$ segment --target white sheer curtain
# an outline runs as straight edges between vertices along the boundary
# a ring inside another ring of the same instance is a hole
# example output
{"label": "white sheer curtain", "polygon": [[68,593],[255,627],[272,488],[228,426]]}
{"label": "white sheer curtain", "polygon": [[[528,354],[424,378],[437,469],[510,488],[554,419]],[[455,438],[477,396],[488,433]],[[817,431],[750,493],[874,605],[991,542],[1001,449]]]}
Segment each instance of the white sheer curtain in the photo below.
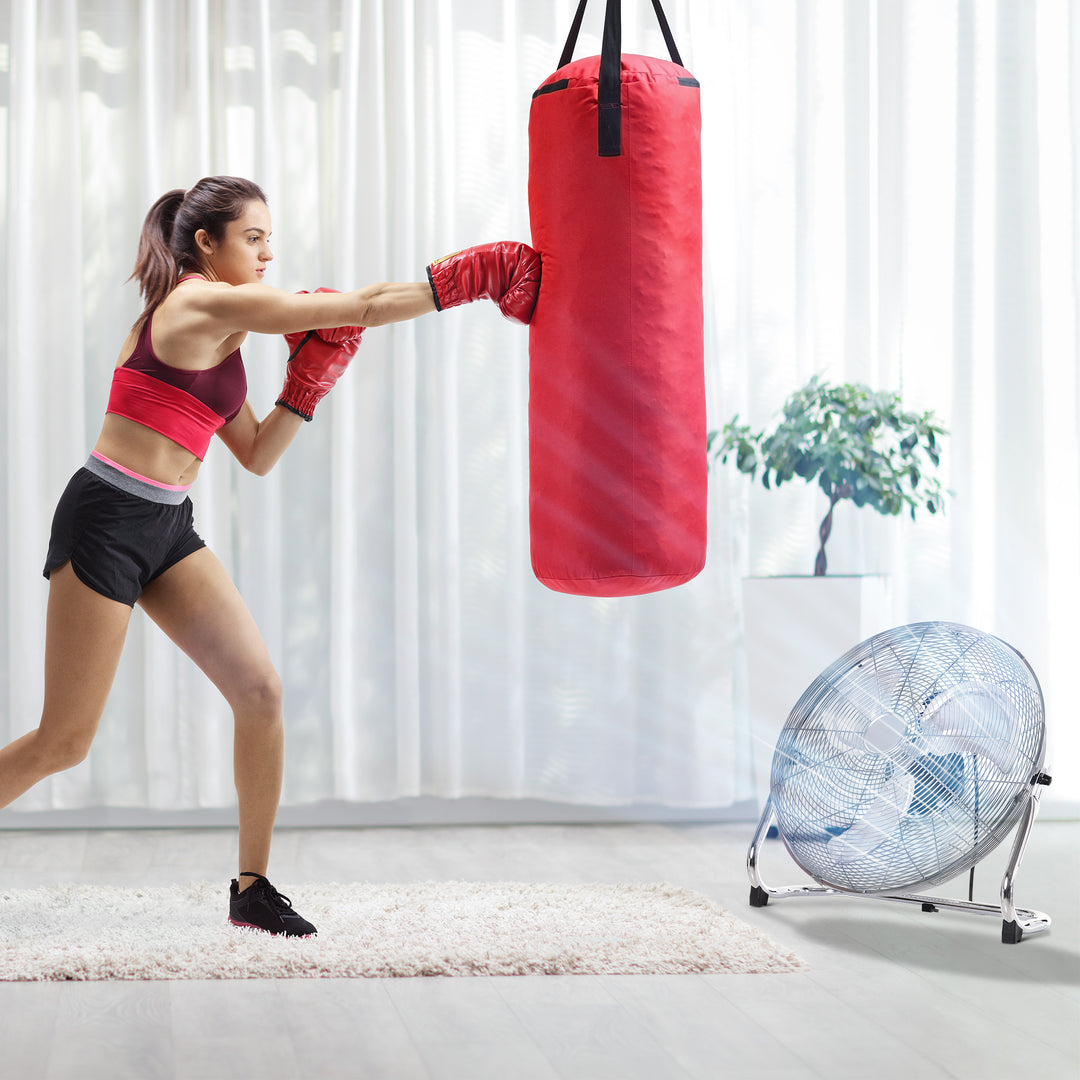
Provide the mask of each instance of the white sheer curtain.
{"label": "white sheer curtain", "polygon": [[[1043,684],[1048,706],[1049,758],[1056,783],[1045,803],[1077,808],[1079,739],[1073,722],[1080,597],[1080,40],[1080,8],[1066,0],[893,0],[881,3],[734,4],[712,17],[730,37],[733,58],[729,133],[711,148],[725,158],[733,148],[730,229],[707,234],[725,275],[714,292],[729,307],[730,346],[719,349],[719,364],[736,368],[733,396],[716,404],[724,419],[735,412],[764,425],[792,389],[814,373],[901,391],[911,407],[934,409],[951,428],[944,459],[945,482],[956,492],[944,518],[888,519],[840,504],[829,546],[829,572],[886,572],[893,577],[895,622],[951,618],[999,635],[1026,654]],[[825,498],[810,488],[766,492],[759,487],[732,495],[746,500],[748,567],[754,574],[809,573]]]}
{"label": "white sheer curtain", "polygon": [[[714,425],[737,411],[762,423],[810,372],[892,386],[949,421],[948,482],[958,493],[946,519],[916,526],[839,513],[829,562],[839,571],[888,570],[898,581],[897,618],[957,618],[999,633],[1029,654],[1048,691],[1059,757],[1065,765],[1080,560],[1077,400],[1077,16],[1067,0],[893,0],[883,3],[674,0],[665,5],[685,61],[703,85],[708,388]],[[548,593],[530,576],[527,520],[527,332],[480,304],[369,333],[352,368],[270,478],[249,477],[214,445],[195,489],[196,523],[247,597],[287,684],[288,759],[284,805],[473,795],[607,806],[728,807],[749,797],[739,582],[745,573],[806,572],[819,508],[811,491],[765,495],[724,470],[712,476],[709,565],[697,581],[668,593],[628,600],[589,600]],[[142,215],[156,195],[214,172],[252,176],[268,191],[274,223],[274,283],[289,289],[420,279],[430,258],[480,240],[529,237],[526,197],[530,93],[555,66],[572,14],[571,0],[343,0],[309,3],[10,0],[0,15],[0,310],[3,328],[0,577],[0,735],[9,739],[37,723],[46,587],[39,574],[54,500],[95,439],[117,350],[139,307],[129,274]],[[230,716],[201,675],[139,615],[90,760],[23,796],[15,810],[98,807],[213,808],[232,804]],[[252,336],[244,349],[255,409],[268,411],[280,386],[284,344]],[[649,3],[626,0],[624,49],[665,55]],[[593,0],[577,55],[598,52],[602,0]],[[1058,768],[1054,787],[1080,797],[1075,780]]]}

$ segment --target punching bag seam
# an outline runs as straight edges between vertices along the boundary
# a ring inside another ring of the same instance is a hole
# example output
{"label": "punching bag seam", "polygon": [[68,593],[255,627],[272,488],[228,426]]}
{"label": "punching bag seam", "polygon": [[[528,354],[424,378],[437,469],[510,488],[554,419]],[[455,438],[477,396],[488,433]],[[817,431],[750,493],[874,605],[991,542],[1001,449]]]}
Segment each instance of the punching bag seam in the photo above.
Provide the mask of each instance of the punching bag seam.
{"label": "punching bag seam", "polygon": [[556,575],[545,573],[536,573],[537,580],[544,584],[551,582],[599,582],[626,579],[665,581],[671,579],[690,580],[700,572],[705,563],[703,558],[690,570],[673,573],[655,573],[650,571],[640,572],[623,572],[607,574],[591,573],[587,576],[580,576]]}
{"label": "punching bag seam", "polygon": [[[700,82],[693,76],[674,76],[670,71],[655,71],[645,72],[623,69],[621,77],[622,85],[643,83],[666,84],[673,82],[680,86],[700,89]],[[598,80],[596,75],[577,73],[571,77],[567,77],[543,84],[532,93],[532,100],[540,97],[570,88],[598,87]],[[623,54],[623,59],[649,59],[636,57],[631,54]]]}

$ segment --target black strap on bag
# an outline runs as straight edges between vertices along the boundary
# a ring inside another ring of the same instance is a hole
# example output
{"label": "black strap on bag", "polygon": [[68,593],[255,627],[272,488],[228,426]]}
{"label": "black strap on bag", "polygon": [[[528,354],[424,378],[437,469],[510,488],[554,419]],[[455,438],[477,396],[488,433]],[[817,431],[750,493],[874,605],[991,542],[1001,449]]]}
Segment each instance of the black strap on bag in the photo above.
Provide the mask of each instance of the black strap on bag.
{"label": "black strap on bag", "polygon": [[[621,156],[621,0],[608,0],[607,4],[602,44],[598,94],[598,156]],[[580,0],[559,64],[559,69],[571,62],[588,0]],[[660,0],[651,0],[672,61],[681,67],[682,62]]]}

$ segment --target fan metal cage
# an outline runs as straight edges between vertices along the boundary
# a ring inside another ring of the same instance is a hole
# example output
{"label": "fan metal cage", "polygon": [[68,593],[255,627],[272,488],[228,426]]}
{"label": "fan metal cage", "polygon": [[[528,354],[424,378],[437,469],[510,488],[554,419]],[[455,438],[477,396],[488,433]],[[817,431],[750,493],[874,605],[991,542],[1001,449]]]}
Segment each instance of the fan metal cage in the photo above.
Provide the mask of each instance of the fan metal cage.
{"label": "fan metal cage", "polygon": [[[1037,677],[1021,654],[1002,640],[964,625],[925,621],[885,631],[857,645],[819,675],[799,698],[778,738],[772,764],[770,797],[748,856],[753,904],[763,905],[771,895],[844,893],[884,899],[933,900],[910,895],[913,889],[931,887],[957,877],[994,850],[1024,816],[1002,891],[1002,913],[1015,930],[1003,931],[1003,940],[1019,940],[1018,924],[1030,932],[1049,926],[1049,918],[1035,911],[1019,920],[1011,901],[1012,883],[1047,777],[1042,772],[1045,747],[1044,701]],[[782,841],[795,862],[824,888],[766,890],[756,870],[758,846],[773,816]],[[938,900],[942,904],[992,913],[996,908]]]}
{"label": "fan metal cage", "polygon": [[1037,678],[1021,655],[999,639],[953,623],[921,623],[889,630],[856,646],[815,679],[797,703],[779,737],[772,764],[771,793],[780,833],[795,862],[822,884],[854,892],[871,893],[935,885],[953,878],[978,862],[1005,838],[1023,811],[1032,776],[1042,768],[1045,738],[1043,699]]}

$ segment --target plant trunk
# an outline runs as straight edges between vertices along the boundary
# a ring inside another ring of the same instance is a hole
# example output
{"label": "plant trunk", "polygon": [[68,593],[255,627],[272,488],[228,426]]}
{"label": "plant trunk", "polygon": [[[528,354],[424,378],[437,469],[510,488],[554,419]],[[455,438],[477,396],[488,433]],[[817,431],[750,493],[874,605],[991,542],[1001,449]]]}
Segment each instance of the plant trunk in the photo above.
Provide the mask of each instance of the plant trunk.
{"label": "plant trunk", "polygon": [[831,534],[833,512],[836,504],[842,496],[834,491],[831,497],[829,509],[819,528],[820,545],[815,562],[814,576],[825,576],[827,565],[825,550],[825,545]]}

